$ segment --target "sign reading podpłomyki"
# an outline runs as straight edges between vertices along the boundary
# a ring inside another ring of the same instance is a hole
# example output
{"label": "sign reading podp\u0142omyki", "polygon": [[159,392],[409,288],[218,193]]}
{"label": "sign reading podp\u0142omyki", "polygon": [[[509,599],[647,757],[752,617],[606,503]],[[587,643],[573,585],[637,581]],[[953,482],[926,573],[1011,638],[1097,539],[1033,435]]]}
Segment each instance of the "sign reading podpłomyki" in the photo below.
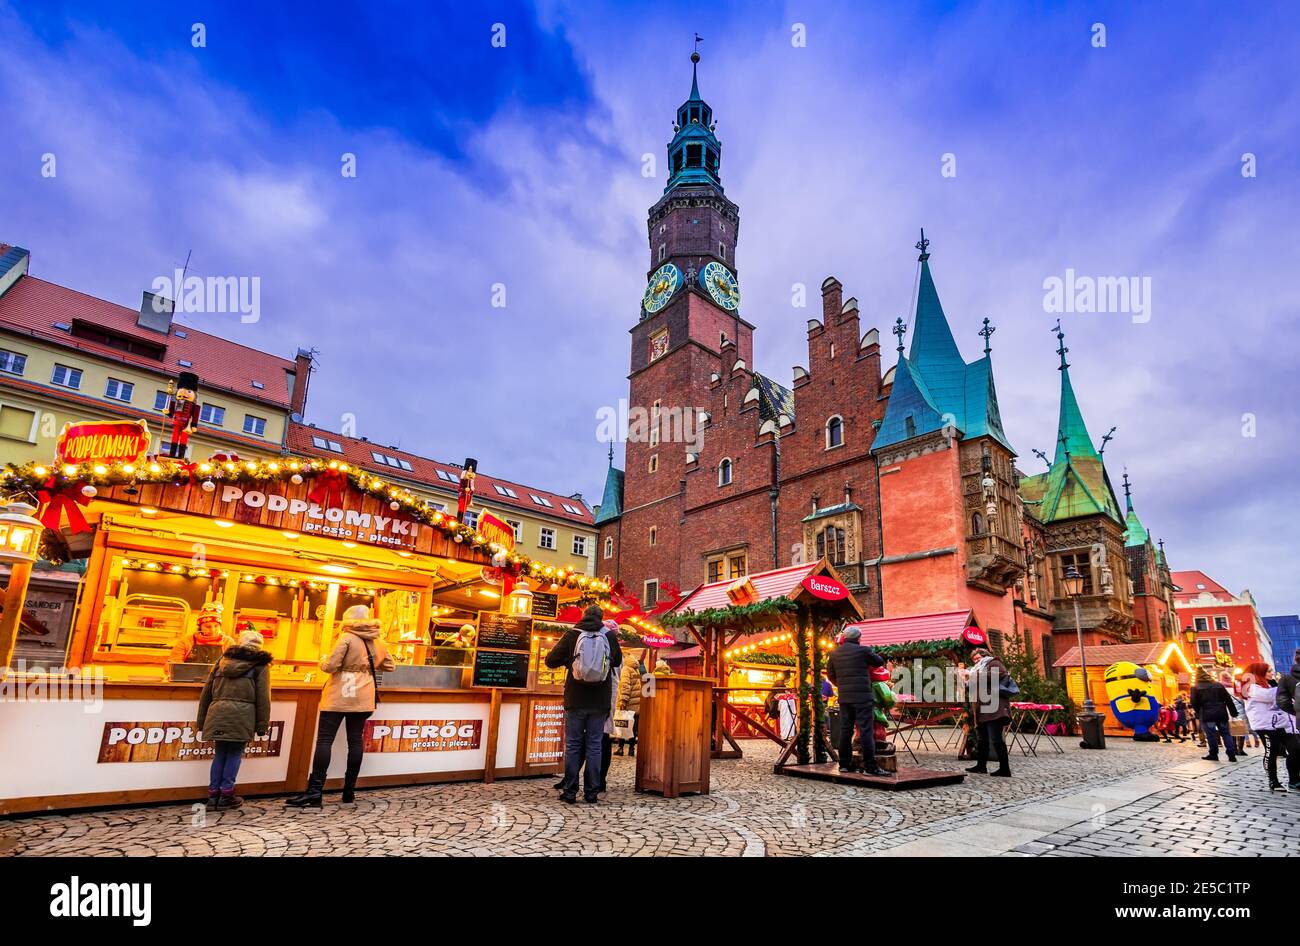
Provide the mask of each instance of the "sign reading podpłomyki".
{"label": "sign reading podp\u0142omyki", "polygon": [[480,748],[483,725],[483,719],[467,720],[367,720],[363,733],[363,743],[366,753],[376,753],[471,750]]}
{"label": "sign reading podp\u0142omyki", "polygon": [[346,540],[399,548],[414,547],[419,534],[420,524],[408,518],[363,511],[348,504],[351,497],[360,495],[351,489],[343,491],[342,506],[323,506],[309,499],[288,497],[280,493],[258,490],[246,490],[238,486],[226,484],[221,487],[219,497],[220,504],[236,504],[261,512],[282,514],[280,525],[283,529],[295,527],[301,532]]}
{"label": "sign reading podp\u0142omyki", "polygon": [[803,587],[816,597],[830,601],[842,600],[848,597],[849,593],[848,588],[842,583],[835,579],[823,576],[810,575],[801,582]]}
{"label": "sign reading podp\u0142omyki", "polygon": [[[105,722],[97,762],[102,763],[135,762],[180,762],[212,759],[215,743],[201,739],[195,722],[171,721],[167,722]],[[257,737],[245,746],[244,757],[278,757],[281,751],[284,723],[278,720],[270,722],[267,736]]]}
{"label": "sign reading podp\u0142omyki", "polygon": [[99,464],[138,464],[146,457],[152,440],[147,423],[143,420],[132,422],[67,422],[56,441],[56,456],[59,463],[66,464],[94,463]]}

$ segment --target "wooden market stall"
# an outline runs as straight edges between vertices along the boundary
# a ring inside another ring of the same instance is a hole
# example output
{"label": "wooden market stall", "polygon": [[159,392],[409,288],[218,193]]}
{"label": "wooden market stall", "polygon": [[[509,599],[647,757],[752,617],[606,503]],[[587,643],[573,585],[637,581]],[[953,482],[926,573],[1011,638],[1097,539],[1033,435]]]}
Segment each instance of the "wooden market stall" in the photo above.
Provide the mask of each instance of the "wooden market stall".
{"label": "wooden market stall", "polygon": [[[715,758],[737,758],[744,754],[730,722],[746,727],[784,746],[779,768],[794,754],[800,763],[822,762],[834,756],[825,732],[825,706],[819,685],[825,650],[818,645],[819,638],[828,638],[847,620],[862,617],[861,609],[828,562],[824,560],[703,585],[684,597],[660,619],[663,626],[686,628],[700,649],[701,675],[715,681],[712,718],[712,749]],[[755,635],[782,636],[794,652],[795,664],[788,669],[796,679],[797,723],[792,738],[784,739],[761,713],[761,704],[752,698],[765,689],[748,685],[733,686],[731,662]]]}
{"label": "wooden market stall", "polygon": [[[1104,716],[1104,730],[1107,735],[1132,736],[1132,731],[1117,720],[1111,706],[1105,679],[1106,668],[1118,662],[1129,662],[1145,668],[1151,677],[1152,694],[1158,703],[1165,705],[1172,703],[1181,692],[1186,694],[1190,688],[1194,668],[1178,641],[1161,641],[1087,647],[1086,652],[1088,690],[1098,711]],[[1082,705],[1085,698],[1080,653],[1076,645],[1054,662],[1053,668],[1064,671],[1067,691],[1075,705]]]}
{"label": "wooden market stall", "polygon": [[[75,594],[65,592],[70,612],[61,667],[47,655],[39,667],[29,667],[20,640],[31,623],[23,607],[32,568],[15,564],[5,599],[20,603],[0,616],[0,674],[19,698],[0,705],[0,757],[25,762],[0,769],[0,814],[199,797],[205,789],[212,744],[201,740],[192,719],[198,694],[221,647],[248,628],[260,631],[271,654],[272,723],[269,735],[250,744],[240,789],[247,794],[301,791],[306,785],[323,676],[317,664],[339,638],[343,611],[358,603],[370,609],[398,666],[380,681],[381,703],[367,724],[367,752],[359,787],[550,774],[562,765],[563,710],[559,682],[543,666],[549,635],[534,633],[532,611],[553,615],[608,596],[607,582],[531,560],[514,549],[512,529],[490,529],[493,517],[481,509],[476,529],[377,476],[335,461],[286,457],[267,462],[219,458],[193,463],[165,458],[9,468],[0,474],[0,494],[39,500],[43,558],[80,562]],[[327,787],[338,783],[345,753],[336,749]],[[21,699],[38,690],[50,698]]]}

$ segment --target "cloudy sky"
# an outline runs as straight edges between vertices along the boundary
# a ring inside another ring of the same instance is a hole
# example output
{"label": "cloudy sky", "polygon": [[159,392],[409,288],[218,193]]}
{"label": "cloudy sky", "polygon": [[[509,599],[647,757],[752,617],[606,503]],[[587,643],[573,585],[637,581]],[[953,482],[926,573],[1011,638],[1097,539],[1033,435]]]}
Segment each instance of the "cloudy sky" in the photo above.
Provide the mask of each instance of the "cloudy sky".
{"label": "cloudy sky", "polygon": [[[152,280],[192,255],[195,273],[261,277],[261,320],[248,326],[224,316],[189,316],[195,325],[286,356],[302,345],[320,350],[307,420],[332,429],[354,414],[359,435],[446,460],[476,455],[486,471],[598,500],[606,462],[595,413],[626,395],[628,340],[646,276],[645,211],[659,197],[674,108],[687,96],[692,32],[703,35],[700,89],[717,113],[725,190],[742,208],[738,264],[745,317],[758,326],[755,368],[788,383],[792,365],[806,363],[803,310],[792,305],[792,287],[836,275],[882,334],[910,305],[918,228],[926,227],[938,290],[967,358],[980,352],[979,321],[989,315],[1004,424],[1027,473],[1042,469],[1031,448],[1053,452],[1059,378],[1043,282],[1053,276],[1150,277],[1146,312],[1066,313],[1072,375],[1094,438],[1119,427],[1106,455],[1115,482],[1127,467],[1139,512],[1178,568],[1201,568],[1234,590],[1251,587],[1266,613],[1299,611],[1297,474],[1300,200],[1300,38],[1284,5],[1130,4],[984,4],[664,3],[422,4],[418,15],[386,2],[267,11],[254,4],[0,4],[0,240],[31,249],[33,274],[134,307]],[[56,155],[57,177],[41,177],[42,155]],[[356,155],[356,177],[340,174],[344,154]]]}

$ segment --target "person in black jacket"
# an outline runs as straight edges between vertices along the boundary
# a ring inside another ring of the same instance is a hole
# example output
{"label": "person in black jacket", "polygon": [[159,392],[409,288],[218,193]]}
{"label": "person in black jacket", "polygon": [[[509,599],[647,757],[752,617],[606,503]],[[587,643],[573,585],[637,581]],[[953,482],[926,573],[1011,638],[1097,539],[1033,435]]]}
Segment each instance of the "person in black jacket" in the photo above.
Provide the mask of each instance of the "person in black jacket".
{"label": "person in black jacket", "polygon": [[859,644],[860,630],[850,627],[842,634],[842,643],[830,653],[828,665],[828,678],[837,689],[840,709],[839,767],[841,772],[859,771],[852,763],[852,742],[855,725],[859,736],[863,759],[862,771],[870,775],[885,776],[891,774],[878,767],[875,756],[874,723],[874,692],[870,669],[884,665],[884,659],[872,649]]}
{"label": "person in black jacket", "polygon": [[1297,716],[1297,687],[1300,682],[1300,649],[1294,655],[1294,662],[1289,675],[1279,674],[1278,691],[1276,700],[1278,708],[1293,716]]}
{"label": "person in black jacket", "polygon": [[[603,613],[599,606],[593,605],[587,608],[578,624],[565,633],[545,658],[546,665],[554,669],[562,666],[568,668],[564,689],[565,726],[566,730],[565,769],[561,800],[570,804],[575,803],[580,769],[583,773],[584,800],[590,804],[596,804],[601,787],[602,741],[605,723],[611,712],[612,690],[616,677],[607,671],[622,664],[622,654],[616,633],[608,630],[602,625]],[[605,634],[608,641],[609,657],[604,680],[589,683],[575,677],[572,669],[580,637],[583,632]]]}
{"label": "person in black jacket", "polygon": [[1192,688],[1190,704],[1200,720],[1210,752],[1203,758],[1208,761],[1219,761],[1219,742],[1222,737],[1230,762],[1236,762],[1235,738],[1229,733],[1229,717],[1239,716],[1231,696],[1221,683],[1216,682],[1202,666],[1196,669],[1196,682]]}

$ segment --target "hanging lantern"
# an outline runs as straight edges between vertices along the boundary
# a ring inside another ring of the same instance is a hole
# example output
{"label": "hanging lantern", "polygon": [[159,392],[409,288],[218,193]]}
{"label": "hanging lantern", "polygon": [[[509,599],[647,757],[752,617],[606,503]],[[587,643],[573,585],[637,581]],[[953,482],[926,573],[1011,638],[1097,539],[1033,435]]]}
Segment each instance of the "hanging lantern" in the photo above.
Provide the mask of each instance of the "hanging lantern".
{"label": "hanging lantern", "polygon": [[35,507],[25,503],[14,503],[0,508],[0,561],[11,562],[34,562],[37,558],[36,549],[43,527],[41,523],[31,515]]}
{"label": "hanging lantern", "polygon": [[507,599],[507,613],[512,616],[523,617],[530,617],[532,613],[533,594],[526,580],[520,579],[515,584]]}

